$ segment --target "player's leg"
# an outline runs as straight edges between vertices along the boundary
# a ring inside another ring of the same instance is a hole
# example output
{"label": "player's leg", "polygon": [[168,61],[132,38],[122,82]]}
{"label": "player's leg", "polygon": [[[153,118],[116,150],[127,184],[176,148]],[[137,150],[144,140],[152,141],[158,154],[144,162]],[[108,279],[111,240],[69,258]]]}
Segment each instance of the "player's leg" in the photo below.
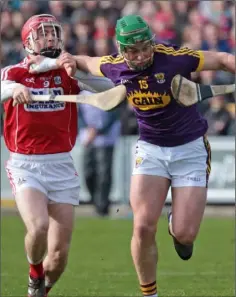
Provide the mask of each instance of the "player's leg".
{"label": "player's leg", "polygon": [[131,184],[130,201],[134,216],[133,221],[133,234],[131,244],[131,250],[132,256],[142,291],[144,296],[156,296],[157,291],[156,286],[156,273],[158,256],[157,253],[157,248],[155,238],[158,220],[161,214],[162,210],[167,194],[170,182],[167,178],[154,176],[142,175],[136,175],[132,177]]}
{"label": "player's leg", "polygon": [[112,146],[109,146],[105,147],[97,147],[95,157],[96,155],[96,167],[97,175],[96,179],[97,181],[96,185],[96,189],[94,197],[94,201],[96,209],[98,214],[102,216],[105,216],[109,214],[109,204],[110,206],[109,196],[112,183],[112,166],[113,148]]}
{"label": "player's leg", "polygon": [[67,261],[68,254],[73,226],[74,216],[74,206],[79,205],[79,178],[75,168],[70,154],[66,153],[62,153],[55,156],[50,156],[51,159],[45,165],[45,176],[47,183],[49,203],[48,207],[50,219],[48,235],[48,252],[43,265],[44,265],[46,285],[47,292],[50,290],[54,283],[58,280],[65,268]]}
{"label": "player's leg", "polygon": [[15,197],[18,210],[24,223],[26,227],[25,244],[25,249],[30,267],[29,275],[28,294],[29,297],[45,297],[44,273],[42,264],[47,248],[47,235],[49,223],[48,217],[47,206],[48,201],[45,194],[35,189],[31,188],[25,188],[24,190],[17,192]]}
{"label": "player's leg", "polygon": [[44,279],[44,274],[42,262],[46,252],[47,246],[47,233],[49,224],[49,220],[47,208],[48,201],[47,196],[47,192],[43,186],[39,181],[39,176],[37,175],[40,165],[27,160],[27,156],[23,156],[15,154],[7,163],[6,169],[8,177],[12,186],[18,210],[26,228],[25,243],[25,249],[30,267],[29,275],[28,296],[33,297],[44,297],[45,292]]}
{"label": "player's leg", "polygon": [[48,206],[50,218],[48,236],[48,252],[43,264],[45,273],[46,283],[46,292],[48,293],[52,287],[60,277],[66,267],[70,245],[73,227],[74,221],[74,206],[70,204],[57,203],[53,203]]}
{"label": "player's leg", "polygon": [[194,241],[198,233],[203,216],[207,197],[207,185],[210,172],[210,146],[206,138],[200,139],[181,148],[181,154],[185,154],[185,158],[180,159],[172,164],[172,170],[175,174],[172,181],[173,182],[172,193],[172,213],[169,214],[169,231],[173,237],[175,248],[181,259],[188,260],[192,255]]}
{"label": "player's leg", "polygon": [[169,220],[170,232],[174,237],[174,242],[175,248],[178,254],[183,260],[187,260],[191,258],[193,250],[193,244],[196,237],[198,233],[203,216],[204,212],[207,194],[207,189],[202,187],[177,187],[172,189],[172,213],[169,214]]}
{"label": "player's leg", "polygon": [[47,207],[48,200],[45,194],[35,189],[31,188],[26,188],[21,191],[16,193],[15,200],[16,198],[16,204],[22,219],[26,227],[25,246],[27,257],[30,263],[35,264],[41,263],[44,257],[47,247],[47,236],[49,221]]}
{"label": "player's leg", "polygon": [[157,248],[155,238],[158,220],[161,214],[166,198],[170,184],[169,176],[166,170],[164,158],[165,158],[161,153],[161,149],[156,146],[151,145],[141,142],[138,143],[136,154],[136,159],[135,166],[131,180],[130,201],[134,216],[133,221],[133,233],[131,243],[131,252],[143,296],[157,296],[156,277],[157,262],[158,260]]}

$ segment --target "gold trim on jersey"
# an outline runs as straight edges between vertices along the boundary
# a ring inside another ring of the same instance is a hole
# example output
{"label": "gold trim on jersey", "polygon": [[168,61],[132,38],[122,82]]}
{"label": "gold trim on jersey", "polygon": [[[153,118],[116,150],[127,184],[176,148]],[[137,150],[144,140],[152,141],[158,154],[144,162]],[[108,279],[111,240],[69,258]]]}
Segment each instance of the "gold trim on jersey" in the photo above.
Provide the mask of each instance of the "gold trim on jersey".
{"label": "gold trim on jersey", "polygon": [[204,65],[204,57],[205,59],[203,51],[199,51],[201,50],[197,51],[199,55],[199,64],[196,70],[196,72],[198,72],[202,70]]}
{"label": "gold trim on jersey", "polygon": [[124,60],[123,56],[119,55],[116,57],[114,57],[110,55],[111,56],[103,56],[100,61],[101,61],[101,64],[104,64],[109,63],[114,64],[123,63],[124,61]]}
{"label": "gold trim on jersey", "polygon": [[103,63],[101,63],[104,57],[101,57],[99,63],[99,71],[98,76],[104,77],[105,75],[102,73],[101,68],[101,64]]}
{"label": "gold trim on jersey", "polygon": [[99,76],[104,76],[104,75],[101,70],[101,65],[104,64],[113,64],[113,65],[115,64],[124,63],[124,59],[122,55],[118,55],[117,57],[114,57],[110,55],[106,56],[102,56],[100,60],[100,71]]}
{"label": "gold trim on jersey", "polygon": [[184,55],[188,55],[193,56],[199,58],[200,58],[200,55],[198,51],[192,50],[186,47],[185,48],[181,48],[177,50],[176,50],[172,47],[167,47],[161,44],[159,44],[154,46],[154,51],[159,53],[163,53],[169,55],[177,56]]}

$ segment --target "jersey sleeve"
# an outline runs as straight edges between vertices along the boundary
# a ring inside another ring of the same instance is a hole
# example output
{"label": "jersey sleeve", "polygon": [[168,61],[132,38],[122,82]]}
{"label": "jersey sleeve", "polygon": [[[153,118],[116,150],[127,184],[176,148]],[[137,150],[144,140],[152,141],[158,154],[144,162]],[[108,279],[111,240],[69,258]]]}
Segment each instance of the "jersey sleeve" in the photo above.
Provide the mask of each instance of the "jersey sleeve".
{"label": "jersey sleeve", "polygon": [[111,77],[111,71],[112,66],[111,62],[113,58],[113,56],[111,55],[107,55],[109,56],[105,56],[101,57],[100,62],[100,76]]}
{"label": "jersey sleeve", "polygon": [[202,51],[198,50],[199,51],[189,49],[189,48],[186,47],[181,49],[178,51],[183,51],[183,57],[181,58],[177,56],[179,60],[178,62],[179,62],[191,72],[198,72],[202,70],[203,69],[204,61],[204,55]]}
{"label": "jersey sleeve", "polygon": [[174,56],[173,60],[175,64],[179,67],[180,72],[188,72],[186,73],[193,72],[197,72],[202,70],[204,63],[204,55],[202,51],[198,50],[193,50],[187,47],[179,48],[181,47],[175,46],[166,46],[162,44],[158,44],[160,45],[156,45],[155,50],[156,51],[160,53],[165,53],[163,54]]}
{"label": "jersey sleeve", "polygon": [[4,67],[6,68],[1,69],[1,81],[9,80],[10,81],[17,81],[16,68],[11,67],[13,66],[7,66],[9,67]]}

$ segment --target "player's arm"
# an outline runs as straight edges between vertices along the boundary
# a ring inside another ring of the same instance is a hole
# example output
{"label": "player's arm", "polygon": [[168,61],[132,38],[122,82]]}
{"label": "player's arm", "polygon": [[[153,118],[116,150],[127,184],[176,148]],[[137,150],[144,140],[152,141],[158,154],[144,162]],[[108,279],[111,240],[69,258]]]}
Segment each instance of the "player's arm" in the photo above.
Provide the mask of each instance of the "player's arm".
{"label": "player's arm", "polygon": [[81,55],[73,56],[70,54],[66,52],[62,54],[61,54],[59,58],[57,59],[57,63],[59,66],[60,67],[66,67],[64,66],[68,64],[66,63],[72,63],[73,59],[75,60],[76,65],[77,69],[86,72],[84,73],[89,73],[95,76],[103,76],[103,75],[100,70],[100,63],[101,57],[92,57],[84,55]]}
{"label": "player's arm", "polygon": [[212,71],[220,70],[224,70],[230,72],[234,74],[235,72],[235,56],[231,54],[224,52],[203,51],[202,51],[202,67],[198,70],[202,71],[207,70],[214,70]]}
{"label": "player's arm", "polygon": [[16,73],[14,69],[8,68],[3,68],[1,72],[1,103],[3,103],[8,100],[13,98],[15,104],[26,103],[27,103],[32,101],[29,89],[20,83],[19,84],[15,78],[18,74]]}
{"label": "player's arm", "polygon": [[73,76],[75,78],[82,84],[82,88],[89,91],[96,92],[100,92],[105,91],[114,87],[114,83],[109,79],[104,76],[100,69],[101,57],[80,56],[73,56],[68,53],[63,53],[58,59],[57,63],[61,69],[61,67],[65,67],[69,62],[72,63],[70,59],[75,59],[77,69]]}
{"label": "player's arm", "polygon": [[1,101],[2,103],[6,101],[11,98],[13,98],[13,93],[15,88],[23,86],[23,85],[20,84],[15,82],[16,81],[4,80],[6,81],[1,81]]}
{"label": "player's arm", "polygon": [[78,84],[79,84],[81,90],[86,90],[92,92],[102,92],[110,89],[114,87],[115,86],[113,82],[109,79],[105,77],[100,77],[92,75],[93,74],[82,72],[84,71],[77,70],[74,76],[74,78],[78,80]]}
{"label": "player's arm", "polygon": [[76,61],[77,69],[78,69],[91,74],[95,76],[103,76],[100,69],[100,63],[101,57],[96,57],[84,56],[78,55],[80,56],[74,56],[74,57]]}
{"label": "player's arm", "polygon": [[63,52],[57,59],[47,58],[40,56],[33,56],[29,58],[27,64],[29,68],[29,73],[38,73],[56,69],[63,68],[67,71],[68,75],[74,77],[75,73],[77,69],[96,76],[102,76],[100,69],[100,57],[93,57],[81,55],[75,56],[72,55],[67,52]]}
{"label": "player's arm", "polygon": [[17,104],[22,104],[27,103],[32,101],[30,93],[28,89],[28,88],[21,84],[14,81],[6,80],[2,81],[1,82],[1,103],[3,103],[8,100],[12,98],[14,99],[16,105]]}
{"label": "player's arm", "polygon": [[11,66],[7,67],[6,67],[1,70],[1,103],[5,102],[6,100],[14,98],[15,104],[22,103],[26,103],[32,101],[30,93],[28,88],[23,85],[23,84],[19,83],[19,78],[21,75],[19,68]]}
{"label": "player's arm", "polygon": [[[73,56],[67,52],[63,52],[58,59],[46,58],[42,56],[34,56],[29,58],[28,63],[30,73],[37,73],[44,72],[55,69],[64,68],[67,72],[68,75],[78,80],[80,87],[83,89],[94,92],[100,92],[105,91],[114,87],[113,82],[109,79],[103,76],[102,72],[100,70],[100,62],[101,58],[97,57],[81,56]],[[68,64],[70,66],[68,69]]]}

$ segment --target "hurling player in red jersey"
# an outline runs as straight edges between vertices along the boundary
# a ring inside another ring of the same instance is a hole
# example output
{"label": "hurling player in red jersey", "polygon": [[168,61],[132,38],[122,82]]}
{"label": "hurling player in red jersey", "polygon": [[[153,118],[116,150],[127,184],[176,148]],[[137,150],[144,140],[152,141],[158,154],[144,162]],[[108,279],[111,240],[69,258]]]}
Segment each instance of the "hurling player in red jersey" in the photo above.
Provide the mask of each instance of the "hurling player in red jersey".
{"label": "hurling player in red jersey", "polygon": [[[70,153],[75,143],[77,134],[77,108],[75,103],[53,102],[32,102],[30,94],[78,94],[80,90],[77,81],[68,76],[64,69],[51,70],[41,74],[30,74],[27,67],[27,60],[30,56],[39,54],[47,57],[56,58],[61,54],[63,47],[62,28],[53,15],[33,15],[24,25],[21,34],[23,45],[28,55],[23,61],[18,64],[4,68],[1,73],[1,100],[8,99],[4,104],[5,117],[4,130],[4,137],[6,145],[10,152],[10,158],[6,165],[6,169],[13,191],[19,212],[26,227],[25,248],[30,268],[29,269],[28,297],[46,297],[49,291],[63,272],[66,266],[71,239],[74,217],[74,206],[78,205],[79,178],[73,163]],[[69,63],[67,67],[73,67],[73,63]],[[16,106],[12,107],[14,99]]]}

